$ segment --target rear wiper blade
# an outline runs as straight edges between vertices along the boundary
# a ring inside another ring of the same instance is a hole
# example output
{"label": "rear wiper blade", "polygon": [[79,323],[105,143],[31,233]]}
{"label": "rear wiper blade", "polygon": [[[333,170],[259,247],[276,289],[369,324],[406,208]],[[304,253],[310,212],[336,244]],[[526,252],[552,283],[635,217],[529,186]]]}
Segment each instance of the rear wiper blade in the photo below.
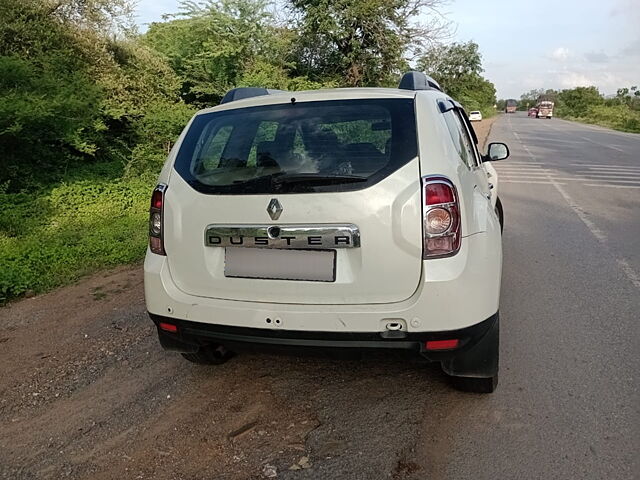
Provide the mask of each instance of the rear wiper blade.
{"label": "rear wiper blade", "polygon": [[280,176],[285,174],[282,172],[277,172],[275,173],[269,174],[251,178],[239,180],[235,180],[231,183],[236,184],[257,183],[261,183],[266,181],[271,182],[273,178]]}
{"label": "rear wiper blade", "polygon": [[278,184],[308,183],[325,184],[355,183],[360,182],[365,182],[369,179],[366,177],[354,175],[330,175],[308,174],[286,174],[286,175],[275,177],[273,179],[273,183]]}

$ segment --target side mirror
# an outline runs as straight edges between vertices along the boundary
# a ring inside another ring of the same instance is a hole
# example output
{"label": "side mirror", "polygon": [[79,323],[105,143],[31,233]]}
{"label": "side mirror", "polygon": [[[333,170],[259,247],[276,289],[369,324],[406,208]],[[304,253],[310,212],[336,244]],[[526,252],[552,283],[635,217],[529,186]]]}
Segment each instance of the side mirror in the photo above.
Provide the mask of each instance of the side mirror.
{"label": "side mirror", "polygon": [[502,160],[508,158],[510,154],[508,147],[505,143],[496,142],[494,143],[490,143],[487,150],[487,155],[484,156],[483,161],[493,161]]}

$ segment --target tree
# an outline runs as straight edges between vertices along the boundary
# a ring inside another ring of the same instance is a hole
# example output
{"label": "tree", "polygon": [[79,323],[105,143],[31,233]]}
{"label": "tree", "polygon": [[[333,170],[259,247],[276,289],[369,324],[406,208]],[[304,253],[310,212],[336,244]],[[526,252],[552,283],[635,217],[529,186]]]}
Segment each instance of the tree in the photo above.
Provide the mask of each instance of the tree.
{"label": "tree", "polygon": [[467,110],[480,110],[487,114],[494,113],[493,107],[496,103],[495,92],[495,86],[489,81],[482,77],[482,60],[478,45],[472,41],[467,43],[437,44],[424,51],[417,63],[418,69],[424,71],[435,79],[440,84],[444,91],[462,103]]}
{"label": "tree", "polygon": [[197,4],[190,2],[181,2],[182,11],[167,22],[153,23],[143,38],[143,42],[164,55],[176,73],[180,76],[182,84],[181,93],[185,101],[201,106],[209,106],[217,104],[226,91],[238,84],[246,65],[250,64],[258,57],[264,44],[270,16],[266,9],[266,2],[262,0],[225,0],[221,2],[210,0]]}
{"label": "tree", "polygon": [[33,173],[47,174],[67,161],[66,155],[78,155],[91,154],[95,148],[91,140],[91,127],[100,117],[99,105],[100,93],[84,60],[84,53],[77,43],[74,35],[42,3],[29,0],[4,0],[0,5],[0,158],[0,183],[8,182],[9,187],[19,188],[29,184]]}
{"label": "tree", "polygon": [[557,96],[559,103],[559,113],[565,116],[584,117],[591,108],[604,104],[604,99],[595,86],[589,87],[577,87],[573,89],[566,89],[560,92]]}
{"label": "tree", "polygon": [[[444,0],[290,0],[292,11],[297,18],[296,27],[299,33],[297,48],[297,73],[317,81],[332,80],[346,86],[378,86],[395,84],[401,72],[408,69],[408,61],[413,52],[438,39],[447,31],[448,24],[437,11]],[[427,25],[416,22],[416,16],[430,12]]]}
{"label": "tree", "polygon": [[478,45],[472,41],[464,43],[440,44],[432,46],[423,53],[418,61],[418,68],[434,78],[449,94],[455,97],[459,95],[459,90],[464,87],[469,78],[480,76],[483,70]]}
{"label": "tree", "polygon": [[174,125],[163,132],[158,126],[166,126],[167,122],[155,122],[154,137],[151,141],[146,134],[149,122],[142,122],[147,114],[156,115],[158,111],[183,111],[178,94],[180,84],[176,75],[162,56],[131,38],[126,14],[132,4],[129,0],[3,0],[0,4],[0,159],[0,182],[9,190],[20,190],[52,181],[74,166],[89,162],[110,161],[126,165],[131,159],[132,150],[139,144],[150,145],[147,151],[162,152],[168,140],[174,140],[178,133]]}

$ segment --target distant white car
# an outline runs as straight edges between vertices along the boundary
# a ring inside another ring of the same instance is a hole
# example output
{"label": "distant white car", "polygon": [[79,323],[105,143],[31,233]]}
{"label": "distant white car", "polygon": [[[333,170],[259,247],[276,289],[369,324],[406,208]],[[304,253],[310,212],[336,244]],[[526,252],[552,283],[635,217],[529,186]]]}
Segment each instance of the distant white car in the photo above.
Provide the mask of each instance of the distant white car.
{"label": "distant white car", "polygon": [[482,119],[482,115],[480,111],[471,111],[469,115],[469,120],[472,121],[481,121]]}
{"label": "distant white car", "polygon": [[199,111],[188,124],[169,156],[151,200],[148,249],[144,266],[146,307],[157,328],[161,345],[195,363],[216,364],[231,358],[231,351],[254,346],[391,349],[405,350],[440,364],[459,389],[491,393],[498,381],[499,324],[498,313],[502,266],[501,209],[497,193],[497,175],[489,163],[509,157],[508,147],[501,143],[490,143],[484,156],[477,150],[477,138],[462,106],[442,92],[432,79],[416,71],[404,75],[398,89],[341,89],[294,92],[271,91],[261,88],[237,88],[227,93],[219,106]]}

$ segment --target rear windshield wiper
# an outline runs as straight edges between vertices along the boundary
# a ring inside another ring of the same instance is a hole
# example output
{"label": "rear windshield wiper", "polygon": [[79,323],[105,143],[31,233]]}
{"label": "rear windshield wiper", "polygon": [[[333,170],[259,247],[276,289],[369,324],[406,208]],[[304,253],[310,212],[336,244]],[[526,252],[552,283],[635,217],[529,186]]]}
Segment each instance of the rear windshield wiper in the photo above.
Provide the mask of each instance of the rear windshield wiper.
{"label": "rear windshield wiper", "polygon": [[352,183],[365,182],[369,179],[366,177],[354,175],[331,175],[309,174],[285,174],[285,175],[274,177],[272,180],[274,184],[293,184],[297,183],[328,184]]}

